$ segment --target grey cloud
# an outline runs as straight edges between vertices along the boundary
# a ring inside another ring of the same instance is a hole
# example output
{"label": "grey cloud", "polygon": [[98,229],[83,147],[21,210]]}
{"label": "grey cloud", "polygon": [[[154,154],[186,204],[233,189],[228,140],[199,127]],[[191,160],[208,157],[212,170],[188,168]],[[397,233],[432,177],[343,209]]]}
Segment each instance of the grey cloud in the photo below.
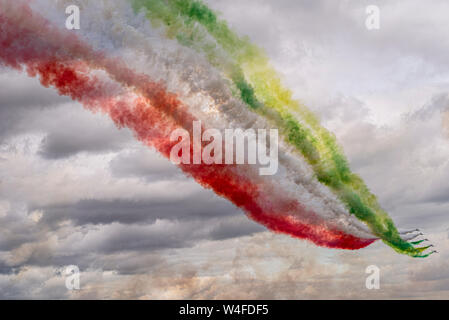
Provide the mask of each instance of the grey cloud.
{"label": "grey cloud", "polygon": [[405,116],[405,120],[412,121],[416,120],[425,121],[430,120],[431,117],[434,116],[435,112],[440,112],[449,110],[449,95],[446,91],[439,94],[436,94],[420,109],[412,113]]}
{"label": "grey cloud", "polygon": [[42,142],[40,152],[39,150],[40,155],[47,159],[59,159],[66,158],[81,152],[96,153],[100,153],[108,151],[113,151],[119,149],[131,140],[130,134],[121,134],[117,128],[105,128],[84,126],[80,123],[79,128],[68,128],[63,125],[60,128],[55,130],[47,135]]}
{"label": "grey cloud", "polygon": [[128,224],[133,224],[145,222],[152,222],[158,219],[181,220],[186,220],[209,219],[217,217],[225,217],[242,213],[231,204],[223,199],[219,198],[208,191],[205,191],[182,199],[166,199],[139,200],[117,199],[112,200],[90,199],[84,199],[75,203],[61,204],[56,204],[44,207],[31,207],[30,210],[43,210],[43,217],[40,223],[55,224],[63,220],[72,220],[76,225],[93,224],[106,224],[117,222]]}
{"label": "grey cloud", "polygon": [[144,226],[130,226],[125,228],[119,227],[115,228],[114,226],[106,227],[103,233],[106,238],[96,245],[89,245],[87,249],[95,249],[99,252],[106,253],[125,251],[137,251],[160,250],[168,248],[180,248],[190,246],[192,241],[198,236],[195,231],[197,226],[190,227],[186,224],[177,224],[158,227],[157,225],[153,225],[148,228]]}
{"label": "grey cloud", "polygon": [[29,78],[25,75],[9,71],[0,74],[0,141],[11,135],[21,132],[27,132],[31,128],[27,127],[32,120],[32,118],[37,116],[39,111],[50,108],[54,108],[60,105],[70,102],[69,98],[60,96],[53,90],[42,87],[36,79]]}
{"label": "grey cloud", "polygon": [[61,108],[46,117],[56,120],[44,123],[43,129],[47,134],[43,140],[39,151],[40,155],[47,159],[57,159],[66,158],[82,152],[93,153],[100,153],[120,150],[126,146],[134,145],[135,142],[130,131],[125,129],[120,130],[114,125],[112,121],[105,116],[100,114],[94,114],[85,110],[81,106],[75,105],[70,108]]}
{"label": "grey cloud", "polygon": [[447,264],[443,261],[438,261],[431,265],[426,265],[425,267],[421,266],[422,267],[417,268],[410,273],[410,278],[415,281],[425,281],[444,280],[444,289],[449,291],[449,269],[447,268]]}
{"label": "grey cloud", "polygon": [[42,142],[40,153],[45,159],[59,159],[69,157],[81,152],[96,153],[120,149],[126,144],[134,140],[131,133],[127,130],[120,130],[104,115],[93,115],[90,111],[83,110],[82,106],[67,97],[59,96],[55,90],[41,86],[37,80],[16,72],[7,72],[0,75],[0,141],[4,141],[12,136],[25,133],[35,133],[47,135]]}
{"label": "grey cloud", "polygon": [[10,266],[1,261],[0,262],[0,275],[6,275],[17,274],[18,271],[19,273],[20,268],[15,268],[17,267]]}
{"label": "grey cloud", "polygon": [[31,243],[39,240],[42,235],[39,228],[35,229],[35,223],[31,221],[27,215],[19,207],[12,204],[11,209],[2,217],[0,217],[0,252],[8,252],[16,248],[25,243]]}
{"label": "grey cloud", "polygon": [[10,109],[14,110],[21,109],[25,111],[32,109],[40,109],[52,107],[71,102],[71,99],[65,96],[61,96],[53,89],[45,88],[34,78],[30,78],[25,75],[14,72],[8,72],[0,74],[0,110]]}
{"label": "grey cloud", "polygon": [[265,231],[266,229],[265,227],[250,220],[242,214],[241,216],[232,217],[223,221],[219,222],[217,226],[211,231],[210,235],[211,239],[216,240],[222,240],[226,239],[252,235],[252,234]]}
{"label": "grey cloud", "polygon": [[149,151],[145,148],[140,148],[131,152],[123,152],[116,156],[110,163],[111,173],[117,177],[137,177],[144,178],[150,181],[162,179],[171,179],[184,175],[179,168],[178,168],[168,160],[157,154]]}
{"label": "grey cloud", "polygon": [[113,271],[123,275],[131,275],[144,274],[149,271],[158,268],[166,262],[162,255],[156,252],[143,252],[141,251],[137,253],[133,252],[123,252],[104,255],[101,260],[91,263],[91,267],[100,269]]}

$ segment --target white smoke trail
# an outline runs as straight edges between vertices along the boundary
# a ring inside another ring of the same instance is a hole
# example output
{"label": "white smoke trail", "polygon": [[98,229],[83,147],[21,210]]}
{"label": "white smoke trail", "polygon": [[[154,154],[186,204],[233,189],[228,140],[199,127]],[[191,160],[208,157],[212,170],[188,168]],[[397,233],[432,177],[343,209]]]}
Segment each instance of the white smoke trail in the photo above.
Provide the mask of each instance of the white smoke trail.
{"label": "white smoke trail", "polygon": [[413,234],[401,235],[401,238],[405,241],[409,241],[414,239],[418,237],[423,235],[424,234],[420,232],[420,233]]}

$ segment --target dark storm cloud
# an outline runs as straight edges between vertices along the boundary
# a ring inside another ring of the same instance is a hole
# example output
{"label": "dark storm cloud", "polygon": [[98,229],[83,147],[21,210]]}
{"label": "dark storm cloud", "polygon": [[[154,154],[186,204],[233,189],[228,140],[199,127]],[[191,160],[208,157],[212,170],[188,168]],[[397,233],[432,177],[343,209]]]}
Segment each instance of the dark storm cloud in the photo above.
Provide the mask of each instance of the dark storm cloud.
{"label": "dark storm cloud", "polygon": [[[266,230],[242,215],[232,221],[230,217],[216,218],[207,220],[185,221],[176,221],[158,220],[152,223],[144,223],[129,225],[114,223],[97,227],[87,226],[71,228],[71,233],[61,237],[66,232],[62,230],[55,230],[55,233],[44,233],[50,238],[60,233],[58,244],[49,242],[45,239],[35,239],[35,241],[24,243],[19,247],[12,251],[8,264],[0,258],[0,273],[12,273],[25,266],[41,267],[62,266],[76,264],[82,271],[91,268],[99,268],[105,270],[114,270],[123,274],[134,274],[148,269],[148,262],[157,263],[161,261],[157,253],[167,249],[190,248],[201,241],[210,240],[216,241],[249,235]],[[121,257],[127,257],[124,261]]]}
{"label": "dark storm cloud", "polygon": [[51,108],[70,102],[69,98],[58,95],[54,90],[42,87],[37,80],[26,77],[25,75],[9,71],[1,74],[0,79],[0,141],[13,134],[21,132],[25,129],[27,131],[26,125],[20,125],[32,116],[36,111]]}
{"label": "dark storm cloud", "polygon": [[212,229],[210,233],[210,237],[214,240],[222,240],[231,238],[235,238],[243,236],[247,236],[256,233],[266,231],[267,229],[261,225],[254,222],[250,220],[242,214],[242,215],[227,219],[220,222]]}
{"label": "dark storm cloud", "polygon": [[110,168],[113,175],[117,177],[137,177],[144,178],[148,180],[171,179],[177,176],[183,176],[182,171],[169,161],[155,153],[143,148],[139,148],[137,151],[121,153],[110,162]]}
{"label": "dark storm cloud", "polygon": [[25,243],[32,243],[40,240],[41,234],[41,229],[36,227],[35,223],[24,213],[18,214],[20,207],[12,205],[9,211],[2,217],[0,217],[0,252],[8,252],[20,246]]}
{"label": "dark storm cloud", "polygon": [[81,152],[95,153],[120,149],[128,142],[133,140],[131,133],[126,130],[118,130],[109,119],[100,115],[93,115],[67,97],[58,95],[56,91],[50,88],[42,87],[38,81],[23,74],[15,72],[7,72],[0,75],[0,142],[12,136],[25,133],[34,133],[47,134],[42,143],[40,153],[45,159],[59,159],[68,157]]}
{"label": "dark storm cloud", "polygon": [[126,224],[132,224],[144,222],[149,223],[157,219],[180,220],[210,219],[217,217],[224,217],[239,214],[241,214],[239,210],[227,201],[207,192],[202,192],[183,199],[169,199],[135,200],[119,199],[111,200],[89,199],[81,200],[75,203],[67,204],[57,204],[44,207],[34,207],[29,210],[42,210],[43,214],[42,223],[54,224],[64,220],[72,220],[76,225],[93,224],[107,224],[115,222]]}
{"label": "dark storm cloud", "polygon": [[7,265],[1,261],[0,262],[0,275],[8,275],[15,274],[21,269],[11,266]]}
{"label": "dark storm cloud", "polygon": [[40,155],[46,159],[60,159],[69,157],[82,152],[93,153],[100,153],[122,149],[125,143],[131,141],[131,135],[126,131],[120,131],[114,127],[106,127],[82,126],[85,124],[79,124],[79,129],[75,126],[66,127],[62,124],[60,128],[54,128],[52,132],[47,135],[43,140],[39,151]]}
{"label": "dark storm cloud", "polygon": [[33,251],[33,254],[29,256],[18,265],[19,266],[12,267],[12,270],[16,272],[25,266],[42,267],[59,267],[71,265],[76,264],[79,268],[81,272],[91,267],[95,266],[96,261],[101,257],[101,255],[91,254],[88,252],[75,253],[61,252],[57,252],[41,249],[43,248],[39,248]]}
{"label": "dark storm cloud", "polygon": [[0,228],[0,251],[9,251],[21,245],[21,244],[33,241],[38,240],[38,237],[31,232],[27,232],[26,228],[15,228],[14,232],[6,232]]}
{"label": "dark storm cloud", "polygon": [[[191,247],[200,241],[205,240],[220,240],[249,235],[263,230],[263,228],[258,228],[253,226],[254,223],[247,220],[240,220],[240,232],[228,229],[223,227],[230,218],[220,218],[222,219],[187,221],[172,221],[160,220],[150,225],[123,225],[113,224],[105,226],[104,230],[98,231],[98,236],[94,234],[86,239],[85,247],[86,252],[93,252],[107,254],[120,252],[135,251],[149,252],[170,249]],[[218,234],[220,239],[216,238]]]}
{"label": "dark storm cloud", "polygon": [[100,253],[108,253],[128,251],[149,251],[166,249],[171,248],[179,248],[191,246],[193,240],[200,238],[201,232],[198,232],[195,225],[189,225],[180,224],[176,225],[169,225],[158,228],[147,227],[143,226],[135,226],[114,228],[110,228],[110,232],[104,234],[104,240],[97,244],[89,247],[94,249]]}
{"label": "dark storm cloud", "polygon": [[70,102],[72,100],[68,97],[59,95],[56,91],[48,88],[44,88],[34,79],[23,77],[19,77],[15,75],[11,75],[11,78],[4,76],[0,78],[0,110],[10,109],[11,110],[16,110],[20,109],[25,110],[47,108]]}

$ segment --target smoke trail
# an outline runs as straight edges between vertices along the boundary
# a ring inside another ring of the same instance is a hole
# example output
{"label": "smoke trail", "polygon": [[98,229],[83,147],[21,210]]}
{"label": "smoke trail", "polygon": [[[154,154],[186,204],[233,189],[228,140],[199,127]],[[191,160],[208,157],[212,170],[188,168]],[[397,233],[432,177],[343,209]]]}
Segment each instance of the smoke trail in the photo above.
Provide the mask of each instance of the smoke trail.
{"label": "smoke trail", "polygon": [[[210,66],[201,62],[196,53],[179,46],[174,42],[157,38],[158,33],[144,26],[145,18],[141,22],[134,14],[126,1],[115,1],[113,5],[107,1],[78,1],[83,13],[83,19],[87,25],[80,30],[83,36],[98,49],[111,51],[111,55],[127,57],[128,64],[132,65],[135,69],[143,70],[153,78],[158,77],[162,78],[169,89],[177,93],[178,97],[189,106],[189,112],[207,124],[215,128],[225,129],[231,127],[272,128],[263,118],[256,116],[244,108],[242,104],[230,96],[227,86]],[[336,197],[332,194],[314,178],[312,170],[300,159],[291,155],[287,147],[280,145],[284,153],[280,155],[280,162],[288,172],[278,174],[274,179],[287,190],[301,203],[307,203],[312,210],[328,221],[339,226],[341,230],[365,238],[376,238],[362,223],[348,213]],[[58,1],[59,10],[54,10],[54,6],[45,6],[49,1],[35,1],[35,8],[41,10],[53,20],[61,17],[60,12],[69,3],[74,1]],[[204,106],[209,106],[205,113]],[[62,24],[63,20],[56,21]]]}
{"label": "smoke trail", "polygon": [[[174,143],[169,140],[169,134],[175,129],[181,127],[191,132],[188,121],[196,119],[186,109],[176,96],[165,91],[164,87],[152,81],[147,76],[139,74],[126,67],[125,63],[117,59],[109,59],[106,54],[94,51],[71,34],[60,32],[18,0],[14,3],[0,0],[0,23],[2,30],[0,37],[0,60],[3,64],[20,70],[24,66],[30,76],[38,76],[43,86],[54,86],[60,93],[80,102],[89,110],[106,112],[119,127],[129,127],[140,141],[155,148],[167,157]],[[211,188],[218,194],[228,199],[241,208],[252,218],[273,230],[308,239],[319,245],[338,248],[355,249],[369,245],[375,239],[362,239],[340,231],[300,204],[278,185],[273,184],[267,179],[257,175],[254,168],[250,166],[220,165],[202,165],[180,165],[181,169],[205,187]],[[101,80],[107,77],[114,81]],[[96,75],[95,70],[104,71]]]}
{"label": "smoke trail", "polygon": [[[174,0],[132,0],[136,9],[144,7],[148,8],[147,15],[153,22],[167,24],[167,35],[177,38],[179,42],[196,49],[205,52],[211,63],[221,68],[240,90],[241,99],[254,109],[259,109],[265,105],[277,111],[288,131],[289,142],[299,149],[313,167],[319,181],[330,187],[346,205],[350,211],[360,219],[368,224],[375,234],[379,236],[397,251],[414,256],[419,254],[422,250],[402,240],[392,221],[379,205],[376,198],[369,190],[360,178],[351,172],[341,149],[335,141],[335,137],[322,127],[319,122],[310,111],[291,98],[291,92],[283,88],[280,80],[270,65],[264,53],[245,39],[240,38],[229,29],[224,21],[218,20],[214,13],[199,1],[191,0],[184,1]],[[230,57],[226,60],[221,59],[224,55],[213,44],[198,24],[202,25]],[[294,112],[302,118],[306,125],[302,127],[295,119]],[[249,78],[249,83],[245,81],[245,77]],[[234,60],[234,64],[228,62]]]}
{"label": "smoke trail", "polygon": [[[415,233],[417,234],[413,234],[402,236],[402,239],[405,241],[409,241],[414,239],[424,234],[420,233]],[[412,244],[414,243],[412,242],[411,242]]]}

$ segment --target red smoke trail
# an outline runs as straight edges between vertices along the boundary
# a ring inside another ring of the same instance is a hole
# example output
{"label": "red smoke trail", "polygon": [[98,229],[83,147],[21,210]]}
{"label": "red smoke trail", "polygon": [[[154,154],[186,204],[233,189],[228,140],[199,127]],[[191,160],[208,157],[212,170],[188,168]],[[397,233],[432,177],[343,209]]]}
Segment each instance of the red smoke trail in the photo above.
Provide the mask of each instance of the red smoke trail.
{"label": "red smoke trail", "polygon": [[[72,34],[55,31],[45,20],[34,13],[26,6],[10,5],[3,6],[5,2],[1,0],[0,17],[0,62],[12,68],[20,69],[25,66],[29,76],[39,76],[42,85],[55,87],[60,94],[69,96],[83,104],[88,109],[108,113],[118,127],[126,127],[132,130],[137,138],[148,146],[152,146],[168,158],[171,150],[175,143],[169,140],[170,133],[181,126],[190,132],[194,117],[190,115],[187,108],[172,94],[167,92],[163,86],[152,81],[145,75],[137,74],[122,61],[108,59],[105,55],[95,52],[75,38]],[[241,208],[254,220],[266,226],[273,231],[286,233],[299,238],[309,239],[318,245],[336,248],[351,249],[359,249],[370,244],[375,240],[358,238],[335,229],[315,213],[307,210],[294,199],[285,194],[265,177],[260,177],[250,165],[200,165],[180,165],[181,169],[206,188],[211,188],[218,194],[228,199]],[[111,78],[123,85],[125,89],[132,89],[139,94],[137,99],[128,95],[118,95],[112,83],[101,80],[90,72],[96,68],[105,70]]]}

